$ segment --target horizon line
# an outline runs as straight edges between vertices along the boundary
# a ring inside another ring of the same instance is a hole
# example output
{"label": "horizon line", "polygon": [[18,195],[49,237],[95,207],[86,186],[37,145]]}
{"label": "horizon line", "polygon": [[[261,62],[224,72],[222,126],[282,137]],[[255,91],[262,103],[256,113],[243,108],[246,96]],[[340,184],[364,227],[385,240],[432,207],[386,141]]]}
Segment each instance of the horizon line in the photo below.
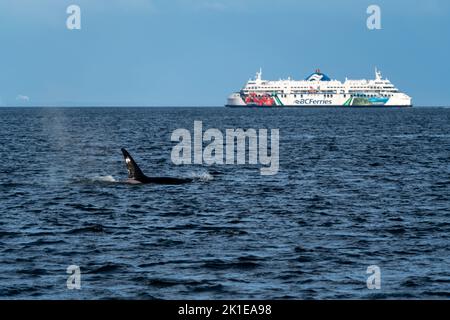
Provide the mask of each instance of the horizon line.
{"label": "horizon line", "polygon": [[[2,108],[228,108],[224,105],[31,105],[27,106],[23,105],[3,105],[5,106],[0,106],[0,110]],[[415,105],[411,107],[405,109],[418,108],[449,108],[450,104],[446,105]],[[314,108],[318,108],[313,106],[304,106],[300,107],[267,107],[263,109],[291,109]],[[397,108],[402,109],[401,107],[377,106],[368,106],[366,107],[356,107],[357,108],[368,108],[372,109],[381,108],[379,109]],[[340,106],[332,106],[328,108],[343,108]],[[243,109],[247,108],[252,109],[252,107],[242,107],[238,109]],[[355,107],[350,107],[350,108],[355,109]],[[327,108],[324,106],[320,108]]]}

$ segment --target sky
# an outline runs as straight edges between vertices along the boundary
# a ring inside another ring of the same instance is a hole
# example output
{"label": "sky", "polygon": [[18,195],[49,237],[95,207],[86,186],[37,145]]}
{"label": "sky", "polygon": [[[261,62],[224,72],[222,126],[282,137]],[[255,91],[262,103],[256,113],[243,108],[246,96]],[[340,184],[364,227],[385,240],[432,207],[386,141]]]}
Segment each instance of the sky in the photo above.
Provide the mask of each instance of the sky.
{"label": "sky", "polygon": [[[374,78],[374,68],[378,67],[398,88],[412,96],[414,105],[450,105],[450,0],[341,0],[271,0],[4,0],[0,0],[0,106],[222,106],[231,92],[238,91],[261,66],[264,79],[276,80],[289,77],[301,80],[318,68],[334,80]],[[81,8],[81,30],[70,30],[66,27],[67,7],[74,4]],[[366,25],[368,5],[377,4],[381,10],[381,30],[369,30]]]}

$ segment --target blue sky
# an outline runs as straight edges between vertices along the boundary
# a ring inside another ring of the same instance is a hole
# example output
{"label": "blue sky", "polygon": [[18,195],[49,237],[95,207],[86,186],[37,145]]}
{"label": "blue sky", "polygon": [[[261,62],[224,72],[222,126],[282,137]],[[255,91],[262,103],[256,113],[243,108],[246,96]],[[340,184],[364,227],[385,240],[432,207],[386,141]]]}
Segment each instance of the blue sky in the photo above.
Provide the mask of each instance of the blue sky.
{"label": "blue sky", "polygon": [[[373,70],[376,65],[393,83],[413,97],[415,105],[450,105],[450,0],[409,1],[347,0],[300,1],[290,0],[60,0],[0,0],[0,105],[143,105],[166,106],[171,105],[194,106],[223,105],[228,94],[239,89],[259,67],[263,67],[263,78],[275,79],[291,77],[300,80],[317,68],[336,79],[373,77]],[[68,30],[66,26],[66,7],[74,3],[81,7],[82,30]],[[367,7],[372,4],[380,5],[382,12],[382,30],[368,30],[366,26]]]}

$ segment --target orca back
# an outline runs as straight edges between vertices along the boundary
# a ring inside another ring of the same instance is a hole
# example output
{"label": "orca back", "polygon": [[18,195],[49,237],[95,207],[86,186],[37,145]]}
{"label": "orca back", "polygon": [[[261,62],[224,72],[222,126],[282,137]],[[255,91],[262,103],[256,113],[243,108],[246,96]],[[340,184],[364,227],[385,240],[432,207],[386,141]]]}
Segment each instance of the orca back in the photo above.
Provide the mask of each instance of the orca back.
{"label": "orca back", "polygon": [[149,177],[145,175],[136,163],[132,157],[126,149],[122,148],[121,150],[123,154],[126,164],[128,172],[128,183],[136,184],[142,183],[146,184],[151,183],[156,184],[177,185],[192,182],[192,179],[188,178],[184,178],[160,177]]}

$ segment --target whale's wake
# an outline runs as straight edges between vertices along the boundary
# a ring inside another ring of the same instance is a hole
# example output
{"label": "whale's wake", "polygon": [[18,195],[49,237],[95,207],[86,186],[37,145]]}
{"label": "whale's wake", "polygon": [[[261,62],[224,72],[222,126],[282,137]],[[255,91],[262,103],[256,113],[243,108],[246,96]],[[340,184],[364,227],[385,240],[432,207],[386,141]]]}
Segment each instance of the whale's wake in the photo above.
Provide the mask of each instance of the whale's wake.
{"label": "whale's wake", "polygon": [[212,181],[214,178],[215,177],[208,172],[191,172],[189,176],[191,178],[194,180],[198,180],[204,182]]}
{"label": "whale's wake", "polygon": [[92,178],[91,180],[94,182],[112,182],[110,183],[119,182],[111,175],[107,175],[105,176],[97,176]]}

